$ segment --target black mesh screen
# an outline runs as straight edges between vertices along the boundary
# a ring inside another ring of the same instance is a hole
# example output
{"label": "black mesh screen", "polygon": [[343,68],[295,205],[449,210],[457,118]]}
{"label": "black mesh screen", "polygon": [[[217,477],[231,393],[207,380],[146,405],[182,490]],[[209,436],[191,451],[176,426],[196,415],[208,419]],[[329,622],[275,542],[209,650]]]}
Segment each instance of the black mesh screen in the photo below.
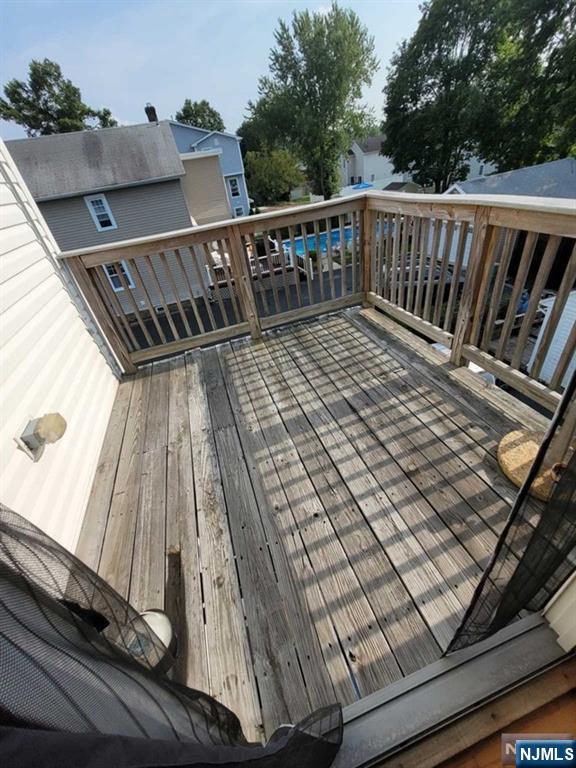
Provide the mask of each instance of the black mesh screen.
{"label": "black mesh screen", "polygon": [[342,737],[341,709],[337,705],[319,710],[297,725],[279,729],[265,746],[246,743],[237,716],[208,695],[173,682],[154,668],[168,651],[131,606],[92,571],[25,519],[0,505],[0,765],[5,766],[116,766],[235,766],[328,766],[333,761]]}
{"label": "black mesh screen", "polygon": [[518,493],[492,559],[477,588],[471,604],[447,652],[468,646],[494,633],[509,623],[523,610],[540,611],[576,567],[576,451],[572,456],[556,484],[548,501],[537,512],[529,503],[529,490],[536,475],[545,462],[557,429],[563,422],[576,391],[576,375],[575,371],[546,434],[527,477]]}

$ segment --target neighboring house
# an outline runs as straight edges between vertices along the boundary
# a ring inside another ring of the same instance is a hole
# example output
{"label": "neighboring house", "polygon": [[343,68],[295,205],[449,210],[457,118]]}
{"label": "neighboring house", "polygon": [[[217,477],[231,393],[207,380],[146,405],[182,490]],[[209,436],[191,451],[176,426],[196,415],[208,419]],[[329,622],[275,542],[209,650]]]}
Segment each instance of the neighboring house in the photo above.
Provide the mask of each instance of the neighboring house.
{"label": "neighboring house", "polygon": [[173,121],[168,122],[184,165],[191,156],[217,154],[226,188],[229,206],[234,217],[249,215],[250,205],[246,183],[243,162],[240,147],[241,138],[231,133],[201,129]]}
{"label": "neighboring house", "polygon": [[[219,153],[210,150],[180,156],[168,121],[92,131],[77,132],[5,142],[61,250],[69,251],[175,231],[230,218],[230,209],[220,166]],[[116,265],[102,267],[124,310],[131,306],[131,297],[127,297]],[[155,281],[144,272],[142,279],[155,305],[160,307],[161,299]],[[137,301],[143,306],[144,297],[140,297],[136,278],[125,265],[122,272]],[[159,268],[158,279],[167,299],[173,299],[174,290]],[[201,291],[196,272],[190,264],[189,281],[196,293]],[[209,276],[201,275],[208,285]]]}
{"label": "neighboring house", "polygon": [[423,188],[415,182],[411,181],[397,181],[395,182],[391,182],[384,187],[382,191],[391,192],[395,192],[418,193],[423,192]]}
{"label": "neighboring house", "polygon": [[384,178],[388,182],[409,180],[409,174],[396,174],[391,159],[381,154],[381,150],[384,134],[380,134],[353,141],[347,153],[340,157],[341,187],[347,187],[362,182],[374,182]]}
{"label": "neighboring house", "polygon": [[558,160],[505,172],[473,178],[455,183],[447,190],[445,194],[471,194],[475,195],[486,194],[522,195],[544,197],[572,198],[576,199],[576,159],[570,158]]}

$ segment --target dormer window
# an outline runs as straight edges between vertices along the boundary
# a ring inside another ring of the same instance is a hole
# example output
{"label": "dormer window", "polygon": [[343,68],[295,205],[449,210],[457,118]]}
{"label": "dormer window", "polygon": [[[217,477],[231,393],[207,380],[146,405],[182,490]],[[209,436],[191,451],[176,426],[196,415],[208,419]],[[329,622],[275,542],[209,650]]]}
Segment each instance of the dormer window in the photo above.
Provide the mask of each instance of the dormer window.
{"label": "dormer window", "polygon": [[95,225],[98,231],[101,232],[116,229],[117,225],[114,218],[105,196],[101,195],[94,195],[85,197],[84,199]]}

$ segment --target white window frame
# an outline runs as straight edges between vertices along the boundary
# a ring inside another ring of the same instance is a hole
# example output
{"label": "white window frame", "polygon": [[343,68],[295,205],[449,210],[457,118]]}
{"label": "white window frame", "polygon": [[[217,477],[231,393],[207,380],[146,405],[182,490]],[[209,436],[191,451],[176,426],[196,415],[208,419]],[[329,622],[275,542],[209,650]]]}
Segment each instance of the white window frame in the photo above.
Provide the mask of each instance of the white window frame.
{"label": "white window frame", "polygon": [[[230,192],[231,198],[237,198],[241,197],[241,193],[240,184],[239,178],[236,176],[232,176],[227,179]],[[233,187],[233,183],[235,183],[237,191],[235,195]]]}
{"label": "white window frame", "polygon": [[120,281],[118,287],[114,283],[114,277],[118,276],[117,274],[111,275],[108,268],[113,268],[117,273],[117,265],[120,264],[129,289],[134,289],[134,282],[131,273],[126,263],[123,259],[122,261],[108,264],[103,264],[102,267],[110,285],[115,293],[123,292],[125,290]]}
{"label": "white window frame", "polygon": [[240,205],[241,206],[237,206],[234,208],[234,212],[236,217],[241,217],[245,215],[244,208]]}
{"label": "white window frame", "polygon": [[[105,232],[117,229],[117,225],[105,195],[100,194],[83,197],[96,228],[100,232]],[[98,219],[97,215],[92,204],[93,201],[100,201],[105,209],[105,212],[111,222],[111,226],[107,226],[103,227]]]}

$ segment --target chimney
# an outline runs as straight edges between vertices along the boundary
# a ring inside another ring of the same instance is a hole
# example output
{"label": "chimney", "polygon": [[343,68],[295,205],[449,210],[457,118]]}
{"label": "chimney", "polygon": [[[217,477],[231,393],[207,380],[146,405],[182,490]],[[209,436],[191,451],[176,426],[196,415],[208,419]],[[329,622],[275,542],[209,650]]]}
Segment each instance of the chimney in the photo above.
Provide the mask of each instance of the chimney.
{"label": "chimney", "polygon": [[145,112],[149,122],[153,123],[154,122],[158,123],[158,119],[156,109],[151,103],[147,103],[145,107]]}

